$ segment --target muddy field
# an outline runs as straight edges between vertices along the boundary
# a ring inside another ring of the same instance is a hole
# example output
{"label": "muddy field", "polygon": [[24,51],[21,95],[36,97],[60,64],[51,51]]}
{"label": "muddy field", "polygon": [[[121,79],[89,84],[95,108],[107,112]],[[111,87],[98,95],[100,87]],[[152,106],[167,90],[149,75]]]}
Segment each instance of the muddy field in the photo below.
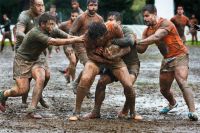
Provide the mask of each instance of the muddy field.
{"label": "muddy field", "polygon": [[[38,132],[47,133],[82,132],[92,132],[90,133],[99,132],[109,132],[118,133],[137,132],[141,133],[144,132],[153,133],[162,132],[166,133],[177,132],[192,132],[190,133],[200,132],[200,121],[194,122],[189,121],[187,117],[187,108],[183,99],[182,94],[175,82],[173,85],[173,89],[179,104],[179,107],[167,115],[160,115],[159,110],[168,103],[166,101],[161,95],[159,91],[158,79],[161,56],[157,50],[153,45],[144,55],[140,55],[141,63],[140,75],[135,86],[137,93],[136,106],[137,112],[145,118],[141,121],[125,120],[121,120],[117,118],[117,113],[122,107],[124,100],[123,89],[119,83],[113,83],[107,87],[106,98],[102,107],[101,115],[102,115],[101,119],[91,120],[85,120],[74,122],[68,121],[68,117],[72,114],[75,100],[75,96],[72,91],[68,88],[64,76],[57,70],[64,68],[68,63],[62,51],[58,54],[54,52],[53,57],[49,59],[49,65],[51,69],[51,79],[44,91],[44,97],[51,107],[47,110],[39,105],[38,109],[45,118],[38,120],[31,119],[26,117],[25,108],[21,104],[21,98],[9,98],[8,103],[9,107],[5,113],[0,112],[0,133],[10,132],[17,133]],[[190,72],[188,81],[190,86],[195,91],[195,99],[197,111],[200,114],[200,69],[200,59],[199,61],[200,53],[199,54],[200,48],[195,46],[190,48]],[[12,64],[14,55],[11,51],[10,47],[6,47],[2,53],[0,53],[0,90],[9,89],[14,83],[12,76]],[[82,108],[84,114],[90,111],[93,106],[94,100],[85,98]],[[92,87],[92,92],[93,92],[99,77],[97,75],[95,82]],[[78,64],[77,71],[77,75],[83,67],[81,64]],[[31,96],[32,92],[30,92],[28,102],[31,103]]]}

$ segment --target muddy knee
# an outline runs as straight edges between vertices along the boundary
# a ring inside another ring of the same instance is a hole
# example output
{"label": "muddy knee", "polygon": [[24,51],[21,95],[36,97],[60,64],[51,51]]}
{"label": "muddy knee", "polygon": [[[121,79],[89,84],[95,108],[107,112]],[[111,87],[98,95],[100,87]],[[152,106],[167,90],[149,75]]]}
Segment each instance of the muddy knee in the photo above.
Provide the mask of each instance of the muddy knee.
{"label": "muddy knee", "polygon": [[24,85],[25,86],[20,86],[19,88],[15,87],[14,86],[11,90],[10,88],[10,95],[13,96],[18,96],[27,94],[29,90],[29,87]]}

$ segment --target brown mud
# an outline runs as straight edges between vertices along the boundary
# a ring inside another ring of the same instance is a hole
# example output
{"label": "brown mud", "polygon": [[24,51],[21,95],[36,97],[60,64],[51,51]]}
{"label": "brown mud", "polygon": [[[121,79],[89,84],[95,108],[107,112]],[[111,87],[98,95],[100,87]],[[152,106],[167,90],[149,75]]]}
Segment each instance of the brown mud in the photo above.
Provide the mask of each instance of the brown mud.
{"label": "brown mud", "polygon": [[[51,70],[51,78],[43,93],[44,94],[44,98],[50,106],[49,110],[44,108],[39,104],[38,107],[38,111],[42,114],[44,118],[40,120],[29,119],[26,115],[26,108],[22,107],[21,101],[21,97],[13,98],[9,98],[7,102],[8,107],[5,113],[0,112],[0,133],[27,133],[38,132],[46,133],[83,132],[89,132],[93,133],[95,132],[130,133],[137,132],[141,133],[146,132],[154,133],[163,132],[167,133],[176,132],[192,132],[190,133],[200,132],[200,121],[195,122],[189,121],[187,117],[188,109],[183,99],[182,94],[176,83],[174,82],[172,87],[177,101],[179,105],[178,108],[166,115],[160,115],[159,110],[168,103],[160,93],[158,81],[161,58],[160,54],[156,48],[153,45],[145,54],[140,55],[141,65],[140,74],[136,83],[135,86],[137,94],[136,105],[137,113],[143,116],[143,121],[127,120],[122,120],[117,118],[117,113],[122,108],[124,100],[123,90],[120,83],[114,83],[108,86],[106,92],[106,97],[101,112],[101,119],[89,120],[84,120],[73,122],[68,121],[68,117],[72,114],[75,101],[75,96],[72,91],[67,87],[65,78],[62,74],[58,72],[58,69],[63,69],[68,63],[62,51],[58,54],[54,52],[52,58],[48,59]],[[197,113],[200,113],[200,69],[200,52],[200,47],[190,47],[190,71],[188,79],[188,83],[195,93],[195,98]],[[10,89],[14,83],[12,76],[12,64],[14,55],[11,51],[10,47],[5,47],[3,53],[0,53],[0,90]],[[88,113],[92,108],[95,100],[85,98],[83,103],[82,110],[83,114]],[[76,75],[82,70],[83,66],[78,63]],[[99,77],[98,75],[91,89],[91,90],[94,95],[94,88]],[[29,94],[28,102],[31,103],[32,90]],[[32,81],[32,89],[33,85],[34,81]]]}

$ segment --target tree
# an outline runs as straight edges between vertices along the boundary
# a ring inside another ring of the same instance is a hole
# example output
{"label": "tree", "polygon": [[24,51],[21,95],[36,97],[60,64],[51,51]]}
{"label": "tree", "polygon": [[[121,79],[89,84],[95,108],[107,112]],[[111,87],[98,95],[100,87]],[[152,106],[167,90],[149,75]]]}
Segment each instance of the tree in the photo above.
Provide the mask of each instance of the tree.
{"label": "tree", "polygon": [[100,0],[99,3],[99,13],[106,18],[109,11],[117,11],[121,13],[122,13],[123,17],[124,15],[123,20],[125,21],[122,21],[126,24],[130,24],[133,23],[133,15],[132,17],[133,11],[131,9],[132,3],[133,5],[134,0],[114,0],[116,1],[110,0]]}

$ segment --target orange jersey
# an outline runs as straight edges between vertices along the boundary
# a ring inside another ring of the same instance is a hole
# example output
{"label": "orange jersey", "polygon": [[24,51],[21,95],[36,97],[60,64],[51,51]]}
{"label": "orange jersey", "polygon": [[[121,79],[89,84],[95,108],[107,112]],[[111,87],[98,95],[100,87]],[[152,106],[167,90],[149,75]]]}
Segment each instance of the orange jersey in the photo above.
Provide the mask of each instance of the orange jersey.
{"label": "orange jersey", "polygon": [[165,19],[162,18],[161,17],[155,27],[150,27],[146,28],[143,34],[143,37],[146,38],[153,34],[159,29],[164,29],[168,31],[168,35],[167,35],[160,40],[161,41],[156,42],[156,44],[158,47],[161,53],[164,57],[164,58],[168,58],[177,56],[183,54],[188,53],[187,47],[184,45],[176,29],[176,28],[173,23]]}
{"label": "orange jersey", "polygon": [[173,22],[175,26],[176,27],[178,32],[181,38],[182,37],[184,36],[184,32],[185,26],[189,26],[189,20],[186,16],[182,15],[182,16],[175,15],[172,19],[171,17],[171,22]]}

